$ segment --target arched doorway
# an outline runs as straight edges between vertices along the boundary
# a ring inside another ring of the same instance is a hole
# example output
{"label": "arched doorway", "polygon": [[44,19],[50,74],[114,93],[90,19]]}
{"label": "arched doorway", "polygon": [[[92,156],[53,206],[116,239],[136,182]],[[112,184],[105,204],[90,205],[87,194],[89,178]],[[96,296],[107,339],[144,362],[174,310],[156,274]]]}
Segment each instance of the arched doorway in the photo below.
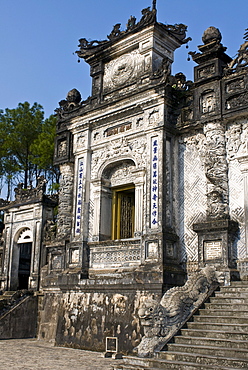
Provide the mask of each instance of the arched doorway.
{"label": "arched doorway", "polygon": [[20,231],[18,236],[17,241],[13,247],[12,267],[11,278],[11,290],[29,289],[29,281],[31,266],[32,244],[33,240],[31,231],[29,228],[25,228]]}

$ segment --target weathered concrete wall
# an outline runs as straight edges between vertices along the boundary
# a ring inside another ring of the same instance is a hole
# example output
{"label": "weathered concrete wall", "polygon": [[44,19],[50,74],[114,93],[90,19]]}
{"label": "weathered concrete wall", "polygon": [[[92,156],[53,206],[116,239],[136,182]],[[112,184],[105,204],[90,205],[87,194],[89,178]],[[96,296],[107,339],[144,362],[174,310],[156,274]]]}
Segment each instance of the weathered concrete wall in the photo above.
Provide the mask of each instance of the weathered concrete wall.
{"label": "weathered concrete wall", "polygon": [[105,351],[105,345],[106,337],[118,337],[118,343],[119,351],[123,353],[131,353],[133,348],[139,344],[143,335],[143,331],[138,314],[139,309],[146,299],[153,298],[159,301],[159,295],[140,291],[127,291],[126,289],[125,293],[121,291],[119,293],[115,292],[68,292],[60,294],[45,294],[43,298],[43,311],[40,315],[40,321],[38,339],[52,340],[55,339],[57,345],[100,351]]}
{"label": "weathered concrete wall", "polygon": [[30,296],[26,298],[4,315],[0,319],[0,339],[26,338],[36,337],[37,323],[37,316],[38,302],[37,297]]}

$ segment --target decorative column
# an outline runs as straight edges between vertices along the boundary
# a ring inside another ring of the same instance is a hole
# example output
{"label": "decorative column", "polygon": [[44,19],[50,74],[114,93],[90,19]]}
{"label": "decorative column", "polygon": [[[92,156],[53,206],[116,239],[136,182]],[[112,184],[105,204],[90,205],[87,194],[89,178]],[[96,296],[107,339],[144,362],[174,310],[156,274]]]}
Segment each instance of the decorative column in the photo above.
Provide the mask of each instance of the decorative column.
{"label": "decorative column", "polygon": [[71,163],[66,163],[60,166],[61,176],[60,184],[59,199],[58,222],[58,227],[57,234],[59,239],[63,239],[70,238],[72,226],[72,219],[73,197],[74,173],[74,165]]}
{"label": "decorative column", "polygon": [[205,153],[204,158],[205,174],[207,181],[207,216],[205,221],[193,225],[193,229],[198,235],[198,244],[199,264],[201,268],[207,265],[214,265],[225,273],[225,284],[229,284],[231,271],[236,267],[233,259],[232,246],[232,241],[238,229],[237,223],[229,219],[228,195],[228,168],[226,158],[225,135],[225,130],[220,121],[206,123],[204,127],[205,141]]}
{"label": "decorative column", "polygon": [[245,234],[246,254],[245,258],[242,259],[238,261],[238,266],[240,273],[240,275],[241,279],[246,278],[247,280],[248,272],[248,154],[246,154],[242,156],[237,158],[241,166],[241,170],[243,177],[244,198],[244,216]]}

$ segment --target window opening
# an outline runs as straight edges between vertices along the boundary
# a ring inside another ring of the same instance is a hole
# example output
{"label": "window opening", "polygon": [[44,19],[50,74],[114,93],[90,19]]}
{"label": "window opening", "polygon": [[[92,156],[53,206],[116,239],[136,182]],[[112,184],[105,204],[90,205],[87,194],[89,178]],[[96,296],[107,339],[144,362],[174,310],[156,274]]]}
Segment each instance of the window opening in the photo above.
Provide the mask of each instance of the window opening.
{"label": "window opening", "polygon": [[134,228],[135,194],[135,189],[133,185],[116,189],[113,189],[112,200],[112,239],[123,239],[132,238],[134,234]]}

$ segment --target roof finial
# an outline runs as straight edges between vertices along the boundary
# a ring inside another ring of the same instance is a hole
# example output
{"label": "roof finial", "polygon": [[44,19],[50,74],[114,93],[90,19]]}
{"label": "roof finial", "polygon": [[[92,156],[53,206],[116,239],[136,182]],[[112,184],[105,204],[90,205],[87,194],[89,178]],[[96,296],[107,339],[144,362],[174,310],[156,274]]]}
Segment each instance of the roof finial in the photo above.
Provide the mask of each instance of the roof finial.
{"label": "roof finial", "polygon": [[156,0],[153,0],[152,9],[155,10],[156,10]]}

